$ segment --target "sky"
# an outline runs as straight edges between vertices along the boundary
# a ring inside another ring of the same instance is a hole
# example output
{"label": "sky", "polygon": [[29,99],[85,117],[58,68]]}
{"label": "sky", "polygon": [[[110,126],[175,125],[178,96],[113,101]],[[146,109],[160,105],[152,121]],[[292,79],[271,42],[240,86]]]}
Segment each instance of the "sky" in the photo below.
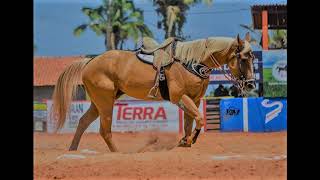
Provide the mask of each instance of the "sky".
{"label": "sky", "polygon": [[[280,4],[287,3],[287,0],[213,0],[213,3],[217,3],[236,2],[249,2],[251,4]],[[98,3],[102,1],[100,0],[34,0],[35,3],[40,2],[63,2],[61,3],[66,2],[73,3],[71,2],[79,3],[84,2],[89,3],[93,3],[91,2]],[[134,0],[134,2],[139,3],[147,3],[149,1],[153,1],[151,0]]]}
{"label": "sky", "polygon": [[[81,12],[82,6],[95,6],[101,3],[101,0],[34,0],[34,43],[36,47],[35,55],[42,56],[61,56],[70,55],[99,54],[105,52],[104,39],[102,36],[98,36],[90,30],[85,31],[81,36],[77,37],[73,36],[73,29],[79,25],[88,21],[88,17]],[[214,36],[222,36],[235,37],[238,33],[243,38],[247,30],[240,27],[240,24],[251,25],[252,21],[250,9],[250,4],[287,3],[283,0],[214,0],[211,7],[201,4],[196,5],[191,7],[187,14],[187,21],[183,28],[184,35],[190,36],[190,40],[199,39]],[[164,34],[163,30],[157,28],[157,22],[160,18],[156,13],[152,4],[152,0],[135,0],[136,6],[144,10],[145,24],[150,28],[158,42],[164,41]],[[125,45],[125,49],[135,49],[132,40],[128,40]],[[255,39],[259,39],[259,35],[251,34]],[[260,47],[253,47],[254,50],[259,50]]]}

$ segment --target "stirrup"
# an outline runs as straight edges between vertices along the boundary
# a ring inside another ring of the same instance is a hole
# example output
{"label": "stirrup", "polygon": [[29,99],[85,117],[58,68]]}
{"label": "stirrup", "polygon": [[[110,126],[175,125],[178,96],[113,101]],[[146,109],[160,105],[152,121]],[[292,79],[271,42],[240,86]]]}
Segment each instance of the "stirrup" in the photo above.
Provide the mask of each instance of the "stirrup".
{"label": "stirrup", "polygon": [[151,88],[149,92],[147,97],[155,99],[157,97],[158,91],[159,88],[156,86],[155,86]]}

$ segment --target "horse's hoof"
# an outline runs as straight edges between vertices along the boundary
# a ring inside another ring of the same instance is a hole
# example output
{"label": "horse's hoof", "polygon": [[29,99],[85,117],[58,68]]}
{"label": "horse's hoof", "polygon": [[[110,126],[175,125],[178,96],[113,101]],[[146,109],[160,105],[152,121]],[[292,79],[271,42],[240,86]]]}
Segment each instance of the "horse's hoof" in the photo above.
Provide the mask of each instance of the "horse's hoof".
{"label": "horse's hoof", "polygon": [[192,144],[195,144],[196,140],[195,137],[192,141]]}
{"label": "horse's hoof", "polygon": [[196,141],[201,130],[202,129],[196,129],[194,130],[195,134],[192,140],[192,144],[194,144]]}
{"label": "horse's hoof", "polygon": [[69,151],[77,151],[77,148],[71,147],[70,146]]}
{"label": "horse's hoof", "polygon": [[191,147],[191,144],[184,143],[180,143],[179,142],[178,147]]}
{"label": "horse's hoof", "polygon": [[192,144],[195,144],[197,140],[197,138],[199,136],[194,137],[192,140]]}
{"label": "horse's hoof", "polygon": [[179,141],[178,147],[192,147],[190,146],[192,145],[187,143],[187,139],[188,138],[184,137]]}

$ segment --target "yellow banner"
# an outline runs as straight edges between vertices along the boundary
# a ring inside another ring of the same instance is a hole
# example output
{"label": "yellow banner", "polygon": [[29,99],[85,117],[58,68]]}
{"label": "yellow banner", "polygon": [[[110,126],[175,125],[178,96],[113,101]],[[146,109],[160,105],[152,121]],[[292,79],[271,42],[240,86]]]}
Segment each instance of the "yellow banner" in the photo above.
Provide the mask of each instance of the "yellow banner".
{"label": "yellow banner", "polygon": [[47,105],[44,103],[34,103],[34,110],[41,110],[46,111],[47,109]]}

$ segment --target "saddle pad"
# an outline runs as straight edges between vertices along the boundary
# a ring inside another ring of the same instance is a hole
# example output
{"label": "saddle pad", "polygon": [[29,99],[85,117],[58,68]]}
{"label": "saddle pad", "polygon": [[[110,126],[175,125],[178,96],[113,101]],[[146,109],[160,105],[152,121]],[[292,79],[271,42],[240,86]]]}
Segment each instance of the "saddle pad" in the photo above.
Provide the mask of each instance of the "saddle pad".
{"label": "saddle pad", "polygon": [[152,65],[153,63],[154,56],[152,55],[145,54],[137,53],[137,56],[140,61],[141,59],[141,61]]}

